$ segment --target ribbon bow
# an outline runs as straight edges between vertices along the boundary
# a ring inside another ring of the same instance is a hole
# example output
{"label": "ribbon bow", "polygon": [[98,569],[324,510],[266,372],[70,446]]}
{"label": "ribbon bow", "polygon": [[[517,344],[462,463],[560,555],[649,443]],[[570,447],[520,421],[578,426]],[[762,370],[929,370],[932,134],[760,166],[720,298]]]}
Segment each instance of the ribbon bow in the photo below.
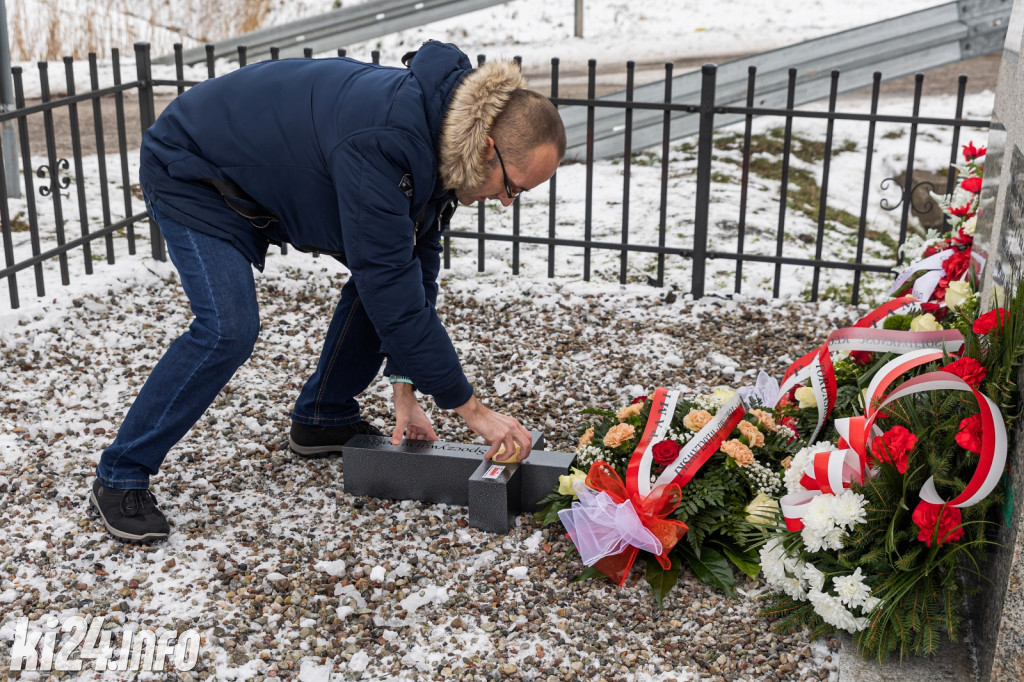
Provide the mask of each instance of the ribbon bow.
{"label": "ribbon bow", "polygon": [[681,487],[677,484],[659,485],[647,496],[630,495],[623,480],[607,462],[598,459],[591,467],[586,479],[586,485],[577,484],[576,489],[579,499],[570,509],[559,511],[559,516],[569,536],[579,550],[583,564],[595,567],[620,586],[624,583],[640,549],[653,553],[662,567],[667,570],[672,567],[668,554],[688,530],[686,523],[666,517],[677,508],[681,500]]}

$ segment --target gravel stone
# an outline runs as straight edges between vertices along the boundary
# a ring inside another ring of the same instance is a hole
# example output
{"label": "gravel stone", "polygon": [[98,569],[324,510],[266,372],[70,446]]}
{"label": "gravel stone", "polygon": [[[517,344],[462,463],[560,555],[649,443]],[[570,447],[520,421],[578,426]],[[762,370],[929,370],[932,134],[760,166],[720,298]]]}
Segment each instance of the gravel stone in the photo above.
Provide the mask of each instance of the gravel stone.
{"label": "gravel stone", "polygon": [[[292,456],[287,447],[290,408],[312,369],[345,274],[334,264],[290,265],[272,256],[266,272],[258,277],[263,332],[253,354],[199,422],[171,452],[152,487],[173,528],[163,545],[127,545],[110,539],[85,500],[100,453],[111,441],[133,397],[165,346],[188,326],[190,312],[169,266],[146,261],[146,269],[109,290],[78,294],[73,305],[0,325],[0,492],[0,597],[4,619],[104,615],[117,640],[126,625],[160,631],[196,629],[205,637],[199,664],[180,679],[530,679],[657,679],[774,680],[837,679],[838,642],[809,640],[809,634],[779,635],[757,614],[763,582],[740,578],[740,599],[727,598],[683,570],[677,587],[658,609],[640,569],[621,588],[605,580],[573,581],[582,568],[561,528],[543,528],[526,515],[504,536],[467,528],[465,508],[353,497],[344,492],[344,462],[338,457],[308,460]],[[486,403],[544,432],[549,450],[572,451],[585,422],[584,407],[615,409],[659,385],[699,390],[751,381],[761,368],[779,378],[790,361],[862,311],[825,303],[691,297],[652,287],[446,274],[436,308]],[[361,399],[364,416],[381,429],[391,429],[390,387],[381,376]],[[471,443],[475,437],[456,416],[422,400],[442,440]]]}

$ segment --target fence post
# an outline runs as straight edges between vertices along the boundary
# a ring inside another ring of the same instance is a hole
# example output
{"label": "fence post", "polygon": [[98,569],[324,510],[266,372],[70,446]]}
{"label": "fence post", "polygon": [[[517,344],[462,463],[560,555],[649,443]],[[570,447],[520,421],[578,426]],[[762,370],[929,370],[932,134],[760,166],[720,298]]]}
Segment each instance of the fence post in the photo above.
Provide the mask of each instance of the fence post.
{"label": "fence post", "polygon": [[701,100],[699,108],[699,121],[697,165],[697,181],[695,201],[693,255],[693,267],[691,293],[695,299],[702,298],[704,294],[709,212],[708,207],[710,195],[712,155],[713,148],[714,113],[717,66],[709,63],[702,66],[702,79]]}
{"label": "fence post", "polygon": [[[153,124],[156,118],[151,64],[150,44],[146,42],[136,42],[134,46],[136,57],[136,64],[139,99],[140,124],[143,134]],[[152,255],[155,260],[166,261],[165,245],[156,222],[151,219],[149,221]]]}
{"label": "fence post", "polygon": [[575,29],[574,34],[578,39],[583,37],[584,5],[582,0],[575,0]]}
{"label": "fence post", "polygon": [[[20,183],[18,177],[18,149],[13,120],[0,123],[0,147],[3,157],[0,162],[4,164],[7,194],[9,198],[21,198]],[[14,105],[13,83],[11,73],[10,50],[7,27],[5,0],[0,0],[0,114],[12,110]]]}

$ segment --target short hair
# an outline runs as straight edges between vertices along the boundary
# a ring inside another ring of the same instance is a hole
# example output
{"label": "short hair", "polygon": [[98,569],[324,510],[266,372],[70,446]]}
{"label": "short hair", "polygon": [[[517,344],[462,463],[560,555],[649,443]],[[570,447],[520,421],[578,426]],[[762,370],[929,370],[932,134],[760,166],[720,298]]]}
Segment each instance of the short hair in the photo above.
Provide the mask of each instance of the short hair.
{"label": "short hair", "polygon": [[537,148],[546,144],[554,145],[558,153],[558,158],[562,160],[566,151],[566,135],[564,125],[557,109],[548,98],[536,92],[525,89],[517,89],[511,92],[507,102],[491,128],[491,136],[499,146],[505,163],[512,163],[518,166],[526,164],[530,153]]}

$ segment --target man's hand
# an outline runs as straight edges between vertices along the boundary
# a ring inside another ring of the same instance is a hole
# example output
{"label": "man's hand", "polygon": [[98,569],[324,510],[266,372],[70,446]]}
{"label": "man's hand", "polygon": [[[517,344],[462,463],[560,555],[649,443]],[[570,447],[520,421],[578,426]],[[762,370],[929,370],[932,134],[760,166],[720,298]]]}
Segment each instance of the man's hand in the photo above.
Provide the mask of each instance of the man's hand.
{"label": "man's hand", "polygon": [[412,387],[409,383],[397,382],[393,385],[393,401],[395,409],[396,426],[392,436],[392,445],[398,445],[404,437],[410,440],[429,441],[437,441],[438,438],[432,427],[430,420],[423,410],[416,398]]}
{"label": "man's hand", "polygon": [[484,438],[491,447],[484,455],[485,460],[491,460],[504,444],[504,453],[513,453],[519,450],[519,455],[513,459],[510,455],[504,455],[511,461],[521,462],[529,456],[532,444],[531,435],[515,418],[497,413],[487,407],[474,396],[464,404],[454,409],[473,431]]}

